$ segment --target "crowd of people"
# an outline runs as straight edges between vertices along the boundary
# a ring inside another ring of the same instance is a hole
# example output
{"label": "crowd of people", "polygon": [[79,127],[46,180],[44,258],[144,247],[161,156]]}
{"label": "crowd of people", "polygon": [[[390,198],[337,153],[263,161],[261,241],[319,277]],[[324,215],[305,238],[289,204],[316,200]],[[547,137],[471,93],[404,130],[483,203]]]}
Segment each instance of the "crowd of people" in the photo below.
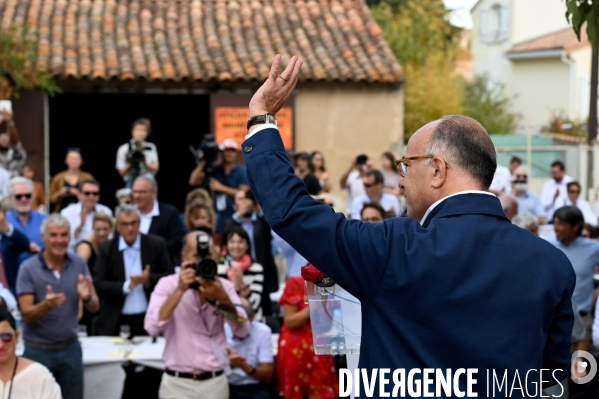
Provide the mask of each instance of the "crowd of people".
{"label": "crowd of people", "polygon": [[[213,165],[201,154],[189,178],[190,190],[180,213],[176,206],[160,202],[156,175],[159,171],[158,149],[147,138],[151,131],[150,121],[144,118],[133,121],[130,140],[118,148],[115,168],[123,179],[123,187],[115,193],[116,209],[101,204],[101,180],[82,170],[83,158],[78,148],[67,148],[65,159],[66,169],[51,178],[48,205],[34,165],[29,161],[10,112],[0,110],[6,131],[0,133],[0,240],[1,251],[0,290],[4,310],[0,310],[0,342],[8,350],[0,354],[0,381],[15,392],[29,392],[27,398],[83,398],[82,350],[77,337],[82,325],[89,335],[117,336],[124,330],[135,336],[164,336],[166,343],[163,359],[166,367],[164,373],[127,364],[124,396],[144,393],[144,397],[271,398],[337,398],[339,358],[314,355],[309,312],[300,269],[309,262],[271,229],[249,186],[236,140],[219,143],[218,159]],[[592,318],[598,294],[592,276],[599,273],[599,221],[589,203],[580,197],[581,186],[565,173],[564,163],[557,161],[551,165],[552,179],[545,183],[540,197],[529,190],[527,170],[516,156],[507,168],[498,166],[490,191],[499,197],[505,213],[513,223],[538,235],[538,226],[552,223],[556,233],[551,242],[568,256],[578,277],[572,302],[586,333],[573,335],[577,349],[588,349],[591,342],[599,343],[599,316]],[[372,223],[407,214],[400,169],[392,152],[381,154],[379,170],[367,154],[357,155],[337,183],[347,192],[346,217]],[[314,198],[333,206],[333,182],[322,151],[288,153],[298,175]],[[207,257],[216,261],[215,278],[197,276],[198,263]],[[16,356],[20,319],[25,350],[23,357]],[[36,385],[17,384],[24,376],[38,374]],[[271,333],[280,333],[277,355],[273,356]]]}

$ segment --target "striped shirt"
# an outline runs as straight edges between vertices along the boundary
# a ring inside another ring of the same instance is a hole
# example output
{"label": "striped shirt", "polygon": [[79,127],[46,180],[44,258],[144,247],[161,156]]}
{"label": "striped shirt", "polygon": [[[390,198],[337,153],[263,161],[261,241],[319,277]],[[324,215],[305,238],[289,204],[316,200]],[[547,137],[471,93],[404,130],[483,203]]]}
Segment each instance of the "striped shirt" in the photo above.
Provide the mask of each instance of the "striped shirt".
{"label": "striped shirt", "polygon": [[[254,262],[250,266],[243,274],[243,284],[249,286],[250,293],[247,298],[253,309],[256,315],[254,320],[259,321],[263,320],[262,302],[262,298],[264,278],[264,272],[263,267],[261,264]],[[219,264],[217,271],[218,276],[225,279],[228,279],[227,272],[228,264]]]}

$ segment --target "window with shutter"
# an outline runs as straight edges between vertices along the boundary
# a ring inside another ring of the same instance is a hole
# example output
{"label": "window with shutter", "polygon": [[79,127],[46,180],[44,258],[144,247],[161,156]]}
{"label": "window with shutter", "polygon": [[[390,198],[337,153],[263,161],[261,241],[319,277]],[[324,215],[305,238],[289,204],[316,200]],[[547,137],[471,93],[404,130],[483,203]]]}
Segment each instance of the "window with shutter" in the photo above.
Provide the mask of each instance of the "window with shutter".
{"label": "window with shutter", "polygon": [[509,22],[510,24],[509,15],[509,4],[505,4],[501,6],[500,13],[500,25],[499,40],[505,40],[509,38]]}
{"label": "window with shutter", "polygon": [[488,39],[487,34],[487,25],[488,27],[487,20],[487,9],[483,7],[480,9],[479,20],[479,27],[480,41],[485,43]]}

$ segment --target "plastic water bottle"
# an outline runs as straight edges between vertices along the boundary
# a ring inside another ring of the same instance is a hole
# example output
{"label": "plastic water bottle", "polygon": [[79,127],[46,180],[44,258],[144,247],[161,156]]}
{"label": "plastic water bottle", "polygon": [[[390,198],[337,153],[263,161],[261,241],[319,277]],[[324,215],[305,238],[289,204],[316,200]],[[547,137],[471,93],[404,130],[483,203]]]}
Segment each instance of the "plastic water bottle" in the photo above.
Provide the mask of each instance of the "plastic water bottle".
{"label": "plastic water bottle", "polygon": [[17,331],[19,332],[19,339],[17,344],[16,351],[17,355],[22,355],[24,351],[23,329],[22,325],[23,323],[21,313],[17,308],[12,311],[12,314],[15,320],[16,324]]}

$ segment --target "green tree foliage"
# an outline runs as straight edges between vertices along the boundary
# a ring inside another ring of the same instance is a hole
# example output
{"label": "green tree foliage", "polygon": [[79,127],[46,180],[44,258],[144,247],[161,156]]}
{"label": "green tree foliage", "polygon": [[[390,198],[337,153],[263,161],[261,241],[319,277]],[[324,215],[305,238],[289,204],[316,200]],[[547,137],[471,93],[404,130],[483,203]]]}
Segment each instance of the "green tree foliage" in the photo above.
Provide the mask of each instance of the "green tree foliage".
{"label": "green tree foliage", "polygon": [[441,0],[399,0],[397,9],[388,3],[382,1],[372,7],[371,12],[383,31],[388,42],[405,71],[407,79],[405,85],[405,135],[407,140],[418,128],[429,122],[445,115],[462,113],[463,83],[454,75],[456,59],[460,51],[457,41],[459,31],[451,26],[447,20],[447,13]]}
{"label": "green tree foliage", "polygon": [[31,30],[27,25],[13,25],[8,31],[0,31],[0,99],[8,99],[12,96],[18,98],[20,92],[27,89],[39,88],[45,91],[51,95],[62,92],[60,89],[46,73],[37,69],[35,64],[37,56],[38,40],[36,33]]}
{"label": "green tree foliage", "polygon": [[493,85],[487,75],[483,75],[474,77],[471,82],[467,82],[465,86],[464,100],[463,104],[464,110],[464,114],[473,118],[480,122],[490,134],[506,134],[514,132],[521,117],[520,115],[510,111],[511,105],[510,99],[504,95],[500,87]]}

